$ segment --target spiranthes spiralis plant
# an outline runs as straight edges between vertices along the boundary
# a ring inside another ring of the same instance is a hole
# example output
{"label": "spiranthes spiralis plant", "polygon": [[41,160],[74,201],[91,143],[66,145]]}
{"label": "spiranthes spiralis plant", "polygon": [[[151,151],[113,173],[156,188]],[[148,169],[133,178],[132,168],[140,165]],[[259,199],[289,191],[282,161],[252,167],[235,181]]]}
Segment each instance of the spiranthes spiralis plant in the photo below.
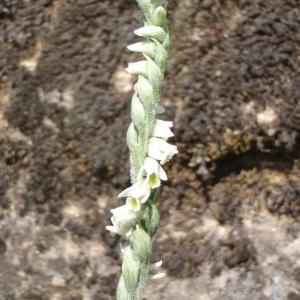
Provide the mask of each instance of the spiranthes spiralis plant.
{"label": "spiranthes spiralis plant", "polygon": [[131,103],[131,117],[132,121],[127,132],[127,142],[130,153],[130,160],[131,186],[119,194],[119,198],[126,198],[125,204],[112,210],[112,226],[107,226],[108,230],[121,236],[127,241],[122,250],[123,261],[122,270],[117,289],[117,300],[140,300],[140,291],[148,278],[160,278],[164,273],[149,275],[153,270],[161,265],[161,261],[151,265],[150,260],[152,245],[152,240],[159,226],[160,219],[158,210],[156,206],[160,192],[161,181],[167,180],[167,176],[162,166],[172,158],[177,152],[176,146],[169,144],[166,140],[174,135],[171,131],[172,122],[160,120],[155,116],[165,110],[159,104],[162,84],[168,56],[169,36],[167,25],[167,19],[166,8],[160,5],[159,0],[137,0],[145,19],[145,25],[141,28],[136,30],[135,34],[145,40],[128,46],[128,50],[142,54],[144,59],[138,62],[129,64],[126,72],[138,76]]}

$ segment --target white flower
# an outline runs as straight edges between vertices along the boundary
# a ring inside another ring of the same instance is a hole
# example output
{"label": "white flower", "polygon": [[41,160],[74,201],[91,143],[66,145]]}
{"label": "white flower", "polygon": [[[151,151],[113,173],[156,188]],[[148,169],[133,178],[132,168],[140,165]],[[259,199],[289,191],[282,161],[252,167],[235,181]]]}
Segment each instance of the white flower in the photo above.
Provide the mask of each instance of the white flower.
{"label": "white flower", "polygon": [[140,211],[135,209],[135,207],[133,203],[129,203],[127,202],[126,204],[115,209],[112,209],[111,212],[113,215],[111,219],[113,226],[106,226],[106,229],[114,233],[124,236],[128,235],[133,227],[134,227],[139,216]]}
{"label": "white flower", "polygon": [[142,37],[153,38],[154,38],[162,42],[164,41],[166,37],[166,33],[161,27],[157,26],[148,25],[134,31],[135,34]]}
{"label": "white flower", "polygon": [[152,137],[149,142],[149,144],[148,155],[153,158],[157,160],[162,164],[163,164],[170,160],[174,155],[178,153],[177,147],[168,143],[162,139],[156,137]]}
{"label": "white flower", "polygon": [[153,136],[155,137],[164,138],[162,139],[167,139],[170,137],[174,136],[174,135],[170,129],[171,128],[173,127],[173,122],[169,121],[165,121],[157,119],[155,123],[154,129],[153,132]]}
{"label": "white flower", "polygon": [[140,211],[141,207],[141,203],[140,200],[132,197],[128,197],[126,200],[126,204],[128,208],[132,210],[137,212]]}
{"label": "white flower", "polygon": [[155,270],[161,267],[162,265],[162,260],[159,261],[155,263],[151,264],[150,263],[149,269],[150,271]]}
{"label": "white flower", "polygon": [[151,275],[149,273],[148,278],[148,280],[158,280],[164,278],[166,275],[166,273],[162,272],[157,274]]}
{"label": "white flower", "polygon": [[[148,275],[148,279],[153,280],[160,279],[166,276],[166,273],[162,272],[155,274],[150,274]],[[149,270],[150,272],[154,272],[162,266],[162,261],[158,261],[157,263],[152,264],[149,266]]]}
{"label": "white flower", "polygon": [[145,203],[148,199],[150,195],[151,191],[151,188],[147,183],[145,179],[141,179],[143,180],[139,180],[134,184],[120,193],[118,196],[119,198],[123,197],[127,197],[136,199],[136,200],[142,202],[140,203]]}
{"label": "white flower", "polygon": [[147,76],[148,66],[148,64],[146,60],[142,60],[144,61],[140,61],[133,63],[129,63],[127,68],[124,70],[130,74],[137,75],[142,75]]}
{"label": "white flower", "polygon": [[156,47],[155,43],[151,42],[140,42],[128,46],[127,48],[131,51],[136,52],[140,52],[150,56],[151,57],[155,57],[156,51],[157,50]]}
{"label": "white flower", "polygon": [[153,189],[154,189],[160,186],[162,179],[163,181],[167,180],[167,176],[165,172],[158,162],[154,159],[149,157],[147,157],[144,162],[143,166],[142,166],[138,175],[138,180],[140,180],[146,176],[146,183]]}

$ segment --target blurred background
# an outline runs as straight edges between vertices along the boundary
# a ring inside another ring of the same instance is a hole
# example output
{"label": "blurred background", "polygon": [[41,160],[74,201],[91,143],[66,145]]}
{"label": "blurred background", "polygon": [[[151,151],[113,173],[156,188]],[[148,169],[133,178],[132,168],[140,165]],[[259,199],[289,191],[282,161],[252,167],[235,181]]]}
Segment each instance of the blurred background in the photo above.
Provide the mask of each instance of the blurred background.
{"label": "blurred background", "polygon": [[[154,245],[153,261],[161,259],[167,276],[162,280],[148,282],[143,294],[153,300],[267,300],[300,300],[300,30],[300,0],[169,0],[169,19],[172,42],[162,101],[167,110],[165,117],[175,122],[175,142],[181,153],[166,167],[170,179],[164,187],[160,204],[162,223]],[[121,205],[116,195],[129,184],[128,150],[125,143],[126,129],[129,123],[129,109],[134,79],[123,71],[127,64],[140,58],[126,50],[127,45],[139,40],[132,31],[142,25],[142,18],[134,0],[0,0],[0,300],[113,300],[120,269],[120,241],[103,228],[109,223],[109,209]]]}

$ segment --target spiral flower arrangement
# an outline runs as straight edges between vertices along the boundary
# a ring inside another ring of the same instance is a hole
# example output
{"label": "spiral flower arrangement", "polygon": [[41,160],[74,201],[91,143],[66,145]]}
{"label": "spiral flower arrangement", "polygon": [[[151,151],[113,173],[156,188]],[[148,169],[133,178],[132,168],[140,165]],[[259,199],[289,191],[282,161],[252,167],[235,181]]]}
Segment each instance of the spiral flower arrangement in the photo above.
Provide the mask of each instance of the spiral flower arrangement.
{"label": "spiral flower arrangement", "polygon": [[144,37],[144,41],[128,46],[129,50],[140,53],[144,56],[144,60],[134,63],[130,63],[126,71],[131,74],[137,75],[138,79],[134,87],[134,93],[131,104],[131,117],[132,121],[127,132],[127,142],[130,152],[130,168],[132,185],[119,194],[119,198],[126,198],[125,204],[117,208],[111,210],[112,216],[112,226],[107,226],[108,230],[121,236],[128,241],[122,249],[123,260],[122,267],[122,272],[117,289],[117,300],[138,300],[140,296],[140,291],[148,277],[157,278],[163,277],[163,273],[149,275],[160,266],[161,262],[150,265],[150,259],[152,247],[152,240],[159,226],[160,219],[158,210],[156,206],[160,192],[161,181],[167,180],[167,176],[162,166],[172,158],[177,152],[176,146],[169,144],[166,140],[174,135],[171,131],[174,122],[164,121],[156,118],[157,114],[163,112],[163,108],[159,105],[161,88],[168,56],[169,38],[165,8],[159,4],[159,0],[137,0],[145,18],[145,26],[135,31],[136,36]]}

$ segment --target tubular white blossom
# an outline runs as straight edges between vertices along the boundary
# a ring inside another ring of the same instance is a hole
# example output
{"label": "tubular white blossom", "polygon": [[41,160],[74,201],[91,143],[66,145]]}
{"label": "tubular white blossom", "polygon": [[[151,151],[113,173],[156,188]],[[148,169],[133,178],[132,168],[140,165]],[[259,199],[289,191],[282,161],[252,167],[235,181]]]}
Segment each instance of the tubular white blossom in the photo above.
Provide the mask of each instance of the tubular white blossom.
{"label": "tubular white blossom", "polygon": [[149,268],[150,271],[155,270],[161,267],[162,265],[162,260],[159,261],[150,265]]}
{"label": "tubular white blossom", "polygon": [[126,200],[126,205],[131,209],[137,212],[141,210],[141,203],[139,199],[131,197],[128,197]]}
{"label": "tubular white blossom", "polygon": [[159,161],[162,165],[171,159],[174,155],[178,153],[177,147],[168,143],[164,140],[160,138],[154,137],[153,136],[150,140],[149,144],[148,155],[153,158]]}
{"label": "tubular white blossom", "polygon": [[162,272],[157,274],[151,275],[149,275],[148,278],[150,280],[156,280],[164,278],[166,275],[167,274]]}
{"label": "tubular white blossom", "polygon": [[143,179],[138,181],[134,184],[120,193],[118,196],[119,198],[126,197],[130,197],[134,198],[138,200],[142,203],[145,203],[148,199],[151,193],[151,188],[147,183],[145,179]]}
{"label": "tubular white blossom", "polygon": [[131,74],[140,75],[148,76],[147,75],[148,66],[147,61],[143,60],[144,61],[140,61],[133,63],[129,63],[128,66],[125,70],[127,72]]}
{"label": "tubular white blossom", "polygon": [[139,212],[132,209],[129,205],[125,204],[125,205],[119,207],[115,209],[112,209],[111,212],[113,215],[111,219],[113,226],[106,226],[106,229],[114,233],[124,236],[128,234],[135,224],[138,217]]}
{"label": "tubular white blossom", "polygon": [[158,162],[154,159],[150,157],[147,157],[138,175],[138,177],[140,180],[146,176],[146,181],[149,186],[153,189],[158,188],[161,184],[161,180],[165,181],[167,180],[167,176],[165,172]]}
{"label": "tubular white blossom", "polygon": [[156,52],[156,47],[154,43],[152,42],[140,42],[128,46],[127,49],[134,52],[140,52],[149,55],[150,57],[154,57]]}
{"label": "tubular white blossom", "polygon": [[135,34],[139,36],[150,38],[154,38],[161,42],[163,42],[166,36],[166,32],[160,27],[159,26],[147,25],[149,26],[145,26],[134,31]]}
{"label": "tubular white blossom", "polygon": [[165,139],[165,140],[169,138],[174,136],[174,135],[170,129],[171,128],[173,127],[173,122],[169,121],[165,121],[157,119],[154,128],[153,133],[153,137],[156,137]]}

